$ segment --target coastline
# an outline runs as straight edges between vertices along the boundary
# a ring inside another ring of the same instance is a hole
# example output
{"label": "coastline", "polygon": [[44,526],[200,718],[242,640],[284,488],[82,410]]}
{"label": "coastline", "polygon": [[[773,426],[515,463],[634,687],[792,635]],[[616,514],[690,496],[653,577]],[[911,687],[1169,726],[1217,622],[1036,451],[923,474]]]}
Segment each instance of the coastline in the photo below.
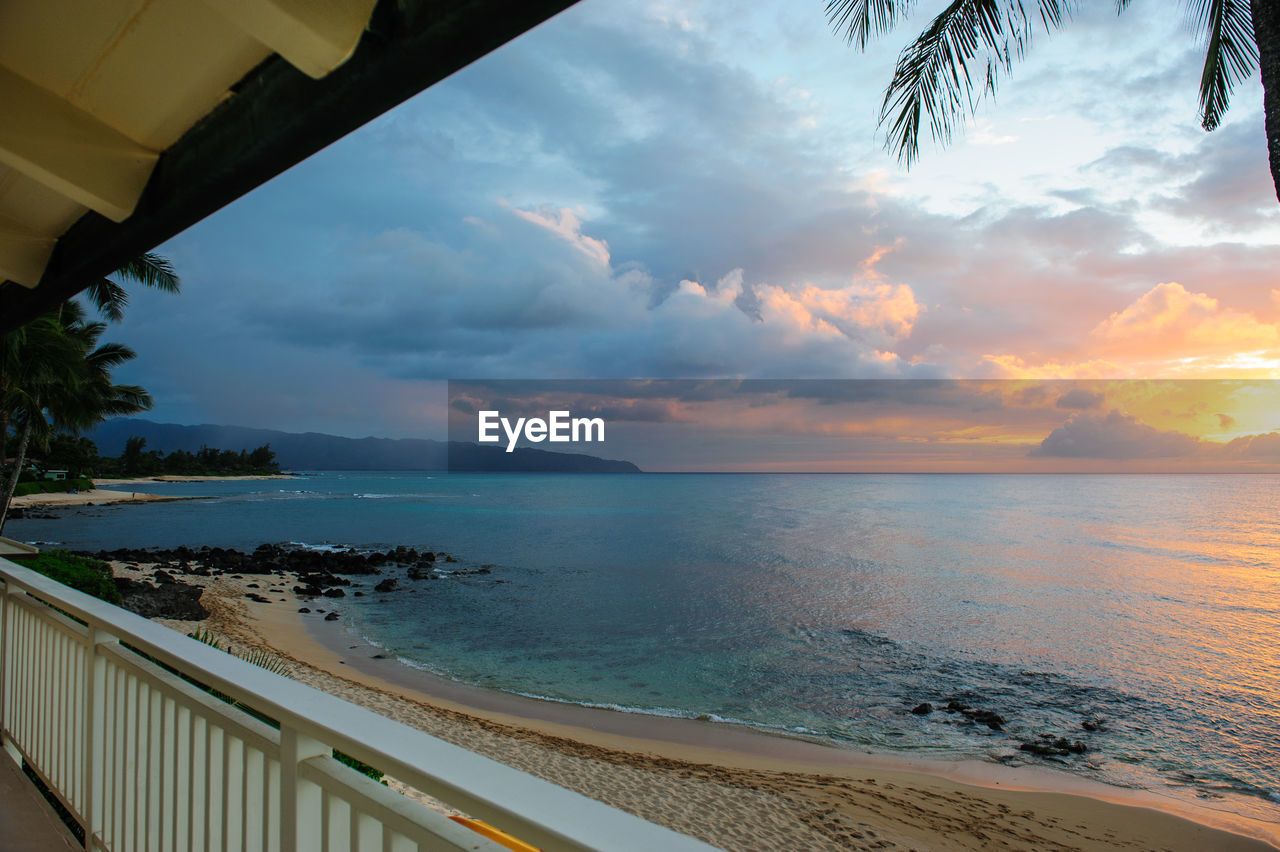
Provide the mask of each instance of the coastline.
{"label": "coastline", "polygon": [[200,496],[159,495],[151,493],[115,490],[118,486],[141,485],[152,483],[186,483],[289,479],[298,478],[293,474],[263,474],[242,476],[186,476],[168,475],[123,479],[98,478],[94,480],[95,489],[73,493],[61,492],[33,494],[13,497],[9,505],[15,508],[37,508],[125,503],[168,502],[184,500],[204,499]]}
{"label": "coastline", "polygon": [[[736,849],[1004,848],[1097,850],[1127,848],[1246,850],[1280,849],[1280,827],[1140,791],[1121,790],[1046,769],[1005,767],[973,761],[957,764],[851,751],[735,725],[623,713],[522,697],[452,682],[391,659],[374,659],[378,647],[359,641],[339,622],[325,622],[319,612],[304,616],[297,609],[334,607],[332,600],[300,601],[292,594],[288,577],[273,577],[270,604],[247,600],[245,581],[223,576],[209,582],[202,600],[212,613],[203,625],[239,646],[265,649],[285,659],[296,679],[533,774],[718,845]],[[196,626],[190,622],[165,622],[186,633]]]}
{"label": "coastline", "polygon": [[51,493],[33,494],[13,497],[9,506],[16,508],[59,507],[127,503],[163,502],[197,499],[199,497],[159,495],[149,493],[109,490],[96,488],[92,490],[73,493]]}
{"label": "coastline", "polygon": [[221,482],[226,481],[292,479],[299,478],[294,474],[282,473],[280,474],[223,475],[202,476],[198,475],[162,475],[132,478],[96,478],[94,483],[111,486],[122,485],[143,484],[153,482],[186,483],[195,482]]}

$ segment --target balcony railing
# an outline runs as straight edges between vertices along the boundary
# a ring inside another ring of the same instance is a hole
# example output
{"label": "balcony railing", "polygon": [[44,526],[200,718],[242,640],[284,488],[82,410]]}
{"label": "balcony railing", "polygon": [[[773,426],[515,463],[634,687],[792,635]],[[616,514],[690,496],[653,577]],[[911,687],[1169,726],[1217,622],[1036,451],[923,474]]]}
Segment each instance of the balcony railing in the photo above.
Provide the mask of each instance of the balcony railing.
{"label": "balcony railing", "polygon": [[[331,757],[335,748],[531,845],[547,850],[708,850],[712,847],[519,771],[246,662],[0,558],[0,736],[9,755],[26,761],[86,831],[86,850],[219,852],[223,850],[392,852],[445,849],[496,850],[504,848],[443,815],[376,782]],[[278,729],[209,692],[217,691],[279,725]]]}

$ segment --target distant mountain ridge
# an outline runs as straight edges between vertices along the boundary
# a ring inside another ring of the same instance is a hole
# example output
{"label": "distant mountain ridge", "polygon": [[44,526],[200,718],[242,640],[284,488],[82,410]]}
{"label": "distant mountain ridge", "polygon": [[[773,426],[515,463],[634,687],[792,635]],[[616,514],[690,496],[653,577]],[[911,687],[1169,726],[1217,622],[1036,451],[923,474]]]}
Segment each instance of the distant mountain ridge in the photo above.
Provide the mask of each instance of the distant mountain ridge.
{"label": "distant mountain ridge", "polygon": [[298,433],[235,426],[167,424],[128,418],[106,421],[87,435],[104,456],[120,456],[129,437],[145,437],[147,449],[170,453],[178,449],[196,453],[202,446],[233,451],[248,450],[270,443],[281,468],[299,470],[393,470],[608,473],[640,473],[640,469],[629,461],[605,459],[583,454],[554,452],[522,447],[509,454],[500,446],[489,447],[463,442],[444,442],[427,439],[349,438],[312,432]]}

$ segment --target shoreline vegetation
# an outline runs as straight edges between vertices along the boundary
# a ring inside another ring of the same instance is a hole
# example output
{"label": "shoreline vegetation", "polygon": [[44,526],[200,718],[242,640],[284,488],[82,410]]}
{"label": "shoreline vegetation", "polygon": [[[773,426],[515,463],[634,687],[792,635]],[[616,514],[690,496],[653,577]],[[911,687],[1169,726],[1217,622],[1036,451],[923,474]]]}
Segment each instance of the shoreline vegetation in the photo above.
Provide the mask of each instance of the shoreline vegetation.
{"label": "shoreline vegetation", "polygon": [[[21,495],[11,498],[10,509],[29,509],[128,503],[167,502],[185,500],[208,499],[201,495],[158,495],[153,493],[117,490],[120,486],[154,483],[188,483],[257,480],[295,479],[295,474],[267,474],[200,476],[162,475],[122,479],[95,477],[94,488],[72,492],[52,492]],[[22,518],[21,514],[12,514],[12,518]]]}
{"label": "shoreline vegetation", "polygon": [[1142,791],[1122,790],[1047,769],[924,760],[857,752],[733,725],[641,715],[535,700],[455,683],[400,663],[345,629],[340,612],[345,595],[412,593],[392,578],[377,578],[377,566],[390,561],[409,566],[409,578],[447,582],[451,574],[485,573],[442,553],[426,554],[404,548],[366,556],[264,545],[251,555],[218,548],[100,552],[94,556],[108,560],[130,607],[184,633],[209,631],[229,648],[270,653],[283,661],[288,676],[507,764],[719,846],[740,850],[790,848],[852,850],[930,848],[1252,850],[1280,849],[1280,827]]}

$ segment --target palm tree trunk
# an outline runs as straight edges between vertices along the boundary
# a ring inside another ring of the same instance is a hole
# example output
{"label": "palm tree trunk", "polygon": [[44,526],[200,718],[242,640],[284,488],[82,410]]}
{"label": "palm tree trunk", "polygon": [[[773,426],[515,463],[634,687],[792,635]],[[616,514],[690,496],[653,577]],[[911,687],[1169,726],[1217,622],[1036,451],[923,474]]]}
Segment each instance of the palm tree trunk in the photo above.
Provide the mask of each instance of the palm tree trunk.
{"label": "palm tree trunk", "polygon": [[9,479],[4,495],[3,502],[0,502],[0,534],[2,534],[11,501],[20,477],[22,468],[32,431],[31,423],[28,421],[24,426],[19,443],[14,469]]}
{"label": "palm tree trunk", "polygon": [[1268,144],[1269,162],[1278,201],[1280,198],[1280,4],[1273,0],[1251,0],[1250,6],[1255,39],[1259,50],[1259,64],[1264,93],[1265,130]]}

